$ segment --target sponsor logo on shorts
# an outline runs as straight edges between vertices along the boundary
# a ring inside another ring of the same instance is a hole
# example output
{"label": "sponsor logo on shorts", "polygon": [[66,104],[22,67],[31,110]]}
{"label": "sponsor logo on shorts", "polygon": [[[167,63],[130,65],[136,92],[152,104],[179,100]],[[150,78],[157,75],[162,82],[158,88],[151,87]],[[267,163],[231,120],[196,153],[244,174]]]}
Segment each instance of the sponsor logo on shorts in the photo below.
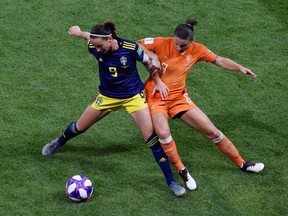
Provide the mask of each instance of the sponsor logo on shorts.
{"label": "sponsor logo on shorts", "polygon": [[95,104],[98,106],[102,104],[103,100],[103,98],[101,97],[97,97],[95,101]]}

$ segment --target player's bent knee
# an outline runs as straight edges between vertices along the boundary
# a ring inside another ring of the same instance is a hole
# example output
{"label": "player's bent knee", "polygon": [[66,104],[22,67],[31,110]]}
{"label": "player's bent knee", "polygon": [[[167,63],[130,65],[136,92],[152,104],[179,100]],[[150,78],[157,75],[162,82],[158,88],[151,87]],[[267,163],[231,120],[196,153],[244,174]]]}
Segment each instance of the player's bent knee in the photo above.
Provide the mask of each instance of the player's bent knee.
{"label": "player's bent knee", "polygon": [[84,133],[89,127],[81,127],[81,125],[78,125],[76,122],[74,130],[75,129],[80,135],[80,133]]}
{"label": "player's bent knee", "polygon": [[162,144],[167,144],[171,142],[172,141],[172,137],[170,134],[167,138],[161,139],[159,137],[159,142]]}
{"label": "player's bent knee", "polygon": [[160,139],[164,139],[169,137],[171,134],[169,130],[159,130],[161,131],[157,131],[157,134]]}
{"label": "player's bent knee", "polygon": [[212,142],[216,144],[217,144],[223,140],[224,136],[224,134],[219,130],[220,133],[217,138],[213,139]]}

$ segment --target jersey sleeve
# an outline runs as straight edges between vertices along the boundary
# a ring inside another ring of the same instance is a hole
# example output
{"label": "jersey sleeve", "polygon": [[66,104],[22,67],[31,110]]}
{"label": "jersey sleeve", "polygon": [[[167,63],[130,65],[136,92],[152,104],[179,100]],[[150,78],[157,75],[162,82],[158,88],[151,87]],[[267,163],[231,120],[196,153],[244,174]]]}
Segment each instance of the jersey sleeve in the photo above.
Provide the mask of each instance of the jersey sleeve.
{"label": "jersey sleeve", "polygon": [[145,46],[148,50],[153,51],[154,51],[155,47],[154,38],[145,38],[141,40],[141,44]]}
{"label": "jersey sleeve", "polygon": [[87,46],[89,53],[94,54],[96,52],[95,47],[90,41],[89,39],[87,45]]}
{"label": "jersey sleeve", "polygon": [[200,53],[199,57],[201,58],[198,60],[203,61],[210,62],[210,63],[215,61],[217,56],[216,54],[211,51],[205,46],[201,44],[199,48]]}
{"label": "jersey sleeve", "polygon": [[136,45],[135,51],[137,52],[134,52],[134,57],[135,55],[136,60],[143,62],[144,58],[144,52],[141,48],[137,43],[135,43]]}
{"label": "jersey sleeve", "polygon": [[137,61],[141,61],[142,63],[144,56],[144,52],[141,48],[136,42],[125,39],[122,39],[121,37],[122,42],[121,40],[121,45],[123,49],[129,50],[130,55],[134,57],[133,58],[137,60]]}
{"label": "jersey sleeve", "polygon": [[163,42],[164,38],[158,37],[154,38],[147,38],[141,39],[141,44],[145,46],[148,50],[155,52],[156,52],[157,47],[161,47],[161,43]]}

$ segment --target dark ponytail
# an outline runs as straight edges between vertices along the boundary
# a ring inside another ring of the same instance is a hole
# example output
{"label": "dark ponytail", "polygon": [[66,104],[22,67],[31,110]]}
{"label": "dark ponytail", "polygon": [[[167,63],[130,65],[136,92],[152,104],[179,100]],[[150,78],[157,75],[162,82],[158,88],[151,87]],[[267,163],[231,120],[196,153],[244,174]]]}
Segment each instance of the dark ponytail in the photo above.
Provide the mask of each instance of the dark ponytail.
{"label": "dark ponytail", "polygon": [[[117,38],[117,34],[115,32],[116,28],[114,22],[110,20],[109,20],[103,24],[98,24],[93,27],[90,33],[91,34],[90,37],[93,38],[102,37],[104,39],[111,35],[113,38]],[[100,36],[97,36],[98,35]]]}
{"label": "dark ponytail", "polygon": [[104,23],[104,25],[108,30],[109,28],[113,38],[117,38],[116,32],[115,34],[116,28],[114,22],[113,22],[110,20],[108,20],[108,21]]}
{"label": "dark ponytail", "polygon": [[186,40],[193,41],[195,33],[194,30],[194,25],[198,24],[197,23],[197,21],[193,19],[186,19],[188,20],[184,23],[179,24],[175,29],[174,34],[174,36],[179,37],[181,39]]}

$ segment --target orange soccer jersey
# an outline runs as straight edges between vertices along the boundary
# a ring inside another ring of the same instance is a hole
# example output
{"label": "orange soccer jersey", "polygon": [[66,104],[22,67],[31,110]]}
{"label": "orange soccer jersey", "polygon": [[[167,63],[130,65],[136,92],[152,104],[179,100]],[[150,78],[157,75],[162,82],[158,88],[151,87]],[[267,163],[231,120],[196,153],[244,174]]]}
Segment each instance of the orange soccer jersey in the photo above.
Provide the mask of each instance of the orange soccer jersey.
{"label": "orange soccer jersey", "polygon": [[[186,77],[189,71],[193,65],[199,61],[213,62],[216,58],[216,54],[209,51],[204,45],[194,42],[190,46],[184,53],[179,53],[176,49],[174,45],[174,37],[158,37],[156,38],[146,38],[141,40],[141,43],[148,49],[156,54],[159,58],[161,62],[162,66],[162,74],[160,74],[161,79],[166,85],[170,91],[170,99],[174,94],[177,98],[177,95],[185,90],[186,81]],[[146,80],[145,87],[147,99],[161,99],[160,94],[156,94],[152,96],[152,94],[155,84],[151,76]]]}

